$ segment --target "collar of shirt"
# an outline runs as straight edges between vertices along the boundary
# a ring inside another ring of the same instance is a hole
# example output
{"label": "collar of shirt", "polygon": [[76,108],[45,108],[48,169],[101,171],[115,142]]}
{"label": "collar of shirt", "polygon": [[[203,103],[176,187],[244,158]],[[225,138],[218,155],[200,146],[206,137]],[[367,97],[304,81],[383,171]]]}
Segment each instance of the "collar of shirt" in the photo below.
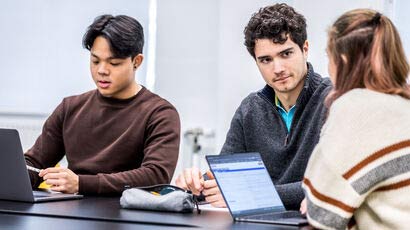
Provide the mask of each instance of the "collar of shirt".
{"label": "collar of shirt", "polygon": [[275,96],[275,104],[278,109],[279,112],[283,120],[284,121],[287,128],[288,132],[290,132],[290,129],[294,115],[295,111],[295,105],[293,105],[287,112],[281,105],[281,103],[276,95]]}

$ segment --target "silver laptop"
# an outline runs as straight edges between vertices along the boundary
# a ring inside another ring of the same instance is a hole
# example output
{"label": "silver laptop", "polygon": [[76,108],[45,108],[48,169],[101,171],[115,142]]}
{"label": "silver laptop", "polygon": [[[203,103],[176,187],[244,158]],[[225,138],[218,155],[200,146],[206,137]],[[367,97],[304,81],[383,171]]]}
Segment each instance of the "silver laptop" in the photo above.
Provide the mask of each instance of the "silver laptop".
{"label": "silver laptop", "polygon": [[284,206],[263,162],[259,153],[239,153],[241,154],[217,155],[206,156],[207,161],[219,187],[234,221],[241,221],[263,223],[283,224],[288,225],[303,225],[307,224],[307,220],[297,211],[286,211]]}
{"label": "silver laptop", "polygon": [[0,191],[0,199],[28,202],[39,202],[63,200],[74,199],[79,199],[83,197],[82,195],[72,194],[65,194],[57,192],[37,191],[32,190],[31,184],[24,157],[18,131],[14,129],[0,129],[0,184],[1,182]]}

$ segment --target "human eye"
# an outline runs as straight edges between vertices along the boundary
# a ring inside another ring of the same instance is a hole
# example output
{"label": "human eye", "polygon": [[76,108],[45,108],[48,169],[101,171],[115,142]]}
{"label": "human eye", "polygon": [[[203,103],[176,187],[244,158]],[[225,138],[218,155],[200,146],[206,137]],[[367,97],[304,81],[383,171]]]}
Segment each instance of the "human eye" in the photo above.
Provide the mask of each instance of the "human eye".
{"label": "human eye", "polygon": [[111,62],[110,64],[113,66],[118,66],[122,63],[118,62]]}
{"label": "human eye", "polygon": [[95,65],[96,65],[100,62],[96,59],[92,59],[91,62]]}
{"label": "human eye", "polygon": [[118,66],[122,64],[124,62],[122,60],[114,59],[113,58],[110,62],[111,65],[114,66]]}
{"label": "human eye", "polygon": [[259,61],[260,63],[267,64],[273,60],[269,57],[262,57],[264,58],[260,58]]}
{"label": "human eye", "polygon": [[282,57],[286,58],[290,57],[293,53],[293,51],[289,50],[287,51],[286,51],[282,53],[281,54]]}

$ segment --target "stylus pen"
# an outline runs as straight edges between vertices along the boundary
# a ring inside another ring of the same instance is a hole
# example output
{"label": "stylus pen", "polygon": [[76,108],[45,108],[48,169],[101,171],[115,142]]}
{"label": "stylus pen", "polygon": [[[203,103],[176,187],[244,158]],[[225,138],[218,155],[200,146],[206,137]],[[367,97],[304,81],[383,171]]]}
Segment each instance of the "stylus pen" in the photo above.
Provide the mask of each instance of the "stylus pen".
{"label": "stylus pen", "polygon": [[31,171],[39,173],[41,170],[37,168],[27,165],[26,164],[27,169]]}

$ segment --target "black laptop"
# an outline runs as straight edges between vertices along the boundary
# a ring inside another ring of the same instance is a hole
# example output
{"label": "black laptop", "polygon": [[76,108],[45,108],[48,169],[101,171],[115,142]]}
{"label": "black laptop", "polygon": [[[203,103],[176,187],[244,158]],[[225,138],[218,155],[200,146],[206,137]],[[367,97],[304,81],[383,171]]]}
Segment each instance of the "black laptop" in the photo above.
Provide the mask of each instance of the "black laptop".
{"label": "black laptop", "polygon": [[82,195],[74,194],[66,194],[58,192],[40,191],[33,191],[32,188],[23,153],[18,131],[14,129],[0,129],[0,184],[1,182],[0,191],[0,199],[5,200],[10,200],[28,202],[41,202],[62,200],[75,199],[79,199],[83,197]]}
{"label": "black laptop", "polygon": [[290,225],[304,225],[308,223],[306,218],[301,215],[299,211],[286,211],[286,210],[278,194],[259,153],[239,153],[241,154],[217,155],[206,156],[207,161],[219,187],[234,221],[239,221],[263,223],[281,224]]}

